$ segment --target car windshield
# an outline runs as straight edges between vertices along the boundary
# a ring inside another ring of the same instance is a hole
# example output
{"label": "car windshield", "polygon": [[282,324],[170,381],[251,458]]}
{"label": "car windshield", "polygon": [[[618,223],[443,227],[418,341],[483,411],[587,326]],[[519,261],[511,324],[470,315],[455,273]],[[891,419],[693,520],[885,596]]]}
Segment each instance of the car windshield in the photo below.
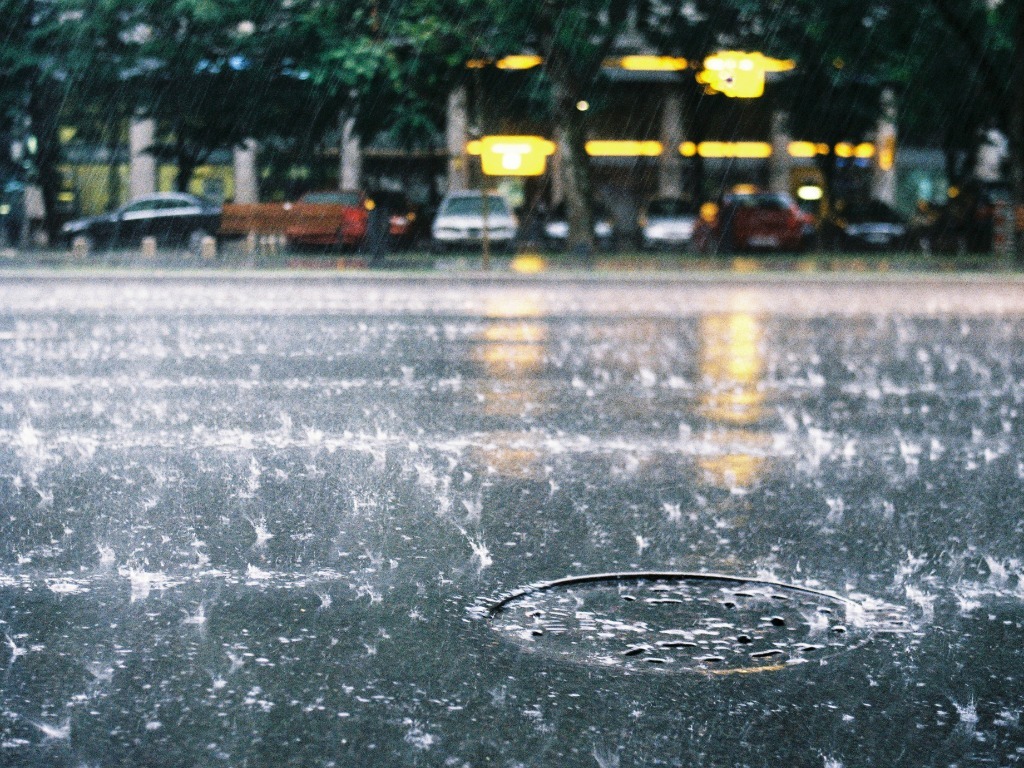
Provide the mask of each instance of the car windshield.
{"label": "car windshield", "polygon": [[357,206],[361,205],[361,195],[357,192],[336,191],[338,192],[319,192],[307,193],[301,197],[301,201],[306,203],[317,204],[346,205],[344,206]]}
{"label": "car windshield", "polygon": [[[444,206],[443,214],[457,216],[483,216],[483,196],[459,196],[448,199]],[[511,215],[506,199],[498,195],[488,195],[488,213],[495,215]]]}

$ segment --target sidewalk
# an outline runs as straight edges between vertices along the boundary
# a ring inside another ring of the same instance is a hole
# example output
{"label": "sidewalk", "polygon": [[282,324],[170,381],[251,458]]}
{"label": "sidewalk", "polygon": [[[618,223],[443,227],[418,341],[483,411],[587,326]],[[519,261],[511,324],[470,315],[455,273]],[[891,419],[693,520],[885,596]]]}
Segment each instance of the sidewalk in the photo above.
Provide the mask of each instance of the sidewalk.
{"label": "sidewalk", "polygon": [[441,273],[525,274],[556,273],[731,273],[735,274],[770,273],[865,273],[908,272],[939,273],[1015,273],[1024,271],[1024,266],[989,254],[954,255],[910,253],[856,254],[815,253],[803,254],[749,254],[712,257],[689,254],[624,252],[613,254],[597,254],[589,260],[566,254],[523,253],[490,257],[486,268],[480,254],[439,256],[421,251],[392,253],[376,257],[368,255],[277,251],[266,253],[246,253],[240,248],[228,246],[213,259],[203,259],[185,250],[164,249],[149,257],[138,250],[116,250],[83,257],[64,249],[0,249],[0,269],[107,270],[111,269],[321,271],[395,271]]}

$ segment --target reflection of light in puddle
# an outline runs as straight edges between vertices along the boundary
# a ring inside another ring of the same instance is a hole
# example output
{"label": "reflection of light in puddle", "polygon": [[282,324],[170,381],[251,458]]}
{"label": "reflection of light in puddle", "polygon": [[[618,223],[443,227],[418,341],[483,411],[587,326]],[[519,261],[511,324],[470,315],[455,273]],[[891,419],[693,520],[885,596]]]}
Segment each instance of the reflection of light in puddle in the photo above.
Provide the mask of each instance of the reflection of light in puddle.
{"label": "reflection of light in puddle", "polygon": [[544,258],[535,254],[523,254],[513,258],[510,265],[510,269],[514,272],[522,274],[535,274],[543,272],[547,270],[547,264]]}
{"label": "reflection of light in puddle", "polygon": [[[763,333],[760,323],[755,316],[743,311],[728,314],[703,316],[700,321],[700,369],[706,390],[698,397],[698,412],[711,421],[734,427],[744,427],[756,424],[763,418],[764,393],[760,385],[764,364],[761,346]],[[767,435],[747,428],[708,433],[707,439],[722,451],[698,460],[698,466],[704,471],[707,481],[715,486],[733,489],[749,487],[761,476],[767,462],[766,453],[771,441]]]}
{"label": "reflection of light in puddle", "polygon": [[528,432],[494,431],[486,434],[484,442],[474,448],[474,454],[477,461],[489,471],[506,478],[523,479],[541,479],[544,473],[541,464],[541,446],[537,445],[537,435]]}
{"label": "reflection of light in puddle", "polygon": [[536,318],[546,314],[544,309],[537,297],[523,294],[514,294],[493,298],[487,302],[484,314],[488,319],[517,318]]}
{"label": "reflection of light in puddle", "polygon": [[[759,321],[753,316],[742,312],[725,315],[709,315],[701,318],[699,331],[701,340],[700,359],[700,370],[705,380],[714,386],[714,390],[705,395],[707,407],[714,409],[716,401],[724,401],[727,405],[748,411],[751,418],[757,418],[764,395],[757,388],[763,369],[763,358],[760,348],[762,330]],[[728,409],[724,409],[729,421],[744,417],[737,416]]]}
{"label": "reflection of light in puddle", "polygon": [[541,309],[538,303],[520,295],[488,306],[488,317],[494,318],[478,336],[480,343],[473,356],[483,367],[484,379],[478,392],[485,415],[498,416],[515,416],[541,407],[542,394],[536,384],[536,376],[545,366],[548,329],[545,323],[529,319],[541,315]]}
{"label": "reflection of light in puddle", "polygon": [[772,439],[768,435],[747,430],[731,430],[708,434],[705,439],[717,447],[721,447],[722,453],[700,457],[697,463],[704,473],[707,481],[716,487],[731,488],[744,488],[752,486],[763,472],[768,460],[766,453],[770,448]]}

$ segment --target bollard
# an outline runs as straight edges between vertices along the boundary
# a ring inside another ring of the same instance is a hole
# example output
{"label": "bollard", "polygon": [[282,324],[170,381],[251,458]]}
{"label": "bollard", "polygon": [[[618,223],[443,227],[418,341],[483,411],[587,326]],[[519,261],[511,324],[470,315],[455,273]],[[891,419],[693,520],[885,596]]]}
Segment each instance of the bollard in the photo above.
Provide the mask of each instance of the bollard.
{"label": "bollard", "polygon": [[217,243],[215,237],[207,235],[202,238],[200,249],[200,256],[205,261],[211,261],[215,259],[217,255]]}
{"label": "bollard", "polygon": [[251,231],[246,235],[245,245],[246,255],[253,255],[258,250],[259,240],[257,233]]}
{"label": "bollard", "polygon": [[141,257],[148,259],[155,259],[157,250],[157,242],[155,237],[150,236],[142,238],[141,244]]}
{"label": "bollard", "polygon": [[77,259],[82,259],[87,257],[90,252],[90,239],[84,236],[76,236],[72,242],[72,256]]}

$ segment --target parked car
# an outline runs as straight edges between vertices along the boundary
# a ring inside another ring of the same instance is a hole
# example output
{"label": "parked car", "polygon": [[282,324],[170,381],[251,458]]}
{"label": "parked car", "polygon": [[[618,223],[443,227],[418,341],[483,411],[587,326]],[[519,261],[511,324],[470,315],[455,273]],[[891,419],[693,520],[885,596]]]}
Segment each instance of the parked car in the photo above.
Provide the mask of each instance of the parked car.
{"label": "parked car", "polygon": [[354,248],[360,245],[366,237],[370,210],[374,204],[358,191],[321,191],[305,193],[295,204],[286,204],[285,215],[288,222],[285,227],[286,242],[292,247]]}
{"label": "parked car", "polygon": [[139,245],[143,237],[154,237],[160,245],[185,246],[197,252],[204,237],[218,233],[221,215],[221,206],[203,198],[189,194],[172,192],[151,194],[134,199],[112,212],[70,221],[63,225],[61,232],[63,240],[68,244],[77,238],[85,238],[91,248]]}
{"label": "parked car", "polygon": [[[1012,193],[1007,185],[996,183],[966,182],[961,188],[954,188],[943,205],[922,204],[912,223],[911,239],[924,252],[964,253],[986,253],[994,247],[996,209],[1001,206],[1005,208],[1007,216],[1012,208]],[[1016,237],[1024,237],[1024,205],[1016,209],[1015,217]]]}
{"label": "parked car", "polygon": [[[435,251],[444,251],[459,247],[478,247],[481,243],[484,230],[484,198],[481,192],[472,190],[451,193],[442,200],[431,227],[432,247]],[[509,202],[504,196],[494,193],[487,193],[487,231],[490,243],[499,248],[511,248],[517,234],[518,222]]]}
{"label": "parked car", "polygon": [[815,234],[814,217],[800,209],[792,197],[784,193],[762,192],[743,192],[725,194],[718,204],[705,204],[694,231],[694,245],[699,252],[744,251],[798,251],[808,247]]}
{"label": "parked car", "polygon": [[644,208],[638,218],[638,228],[641,248],[646,249],[669,248],[686,248],[691,243],[695,226],[699,215],[697,207],[692,201],[682,198],[665,197],[652,199]]}
{"label": "parked car", "polygon": [[[544,238],[546,246],[554,250],[560,250],[564,248],[568,239],[569,227],[566,206],[564,201],[551,209],[544,224]],[[615,244],[617,234],[614,218],[605,206],[598,201],[594,203],[593,213],[594,217],[593,232],[596,246],[602,250],[610,250]]]}
{"label": "parked car", "polygon": [[825,246],[837,250],[883,250],[902,249],[908,246],[909,228],[908,223],[901,214],[881,201],[872,200],[865,203],[855,204],[837,203],[831,215],[823,222],[820,235]]}
{"label": "parked car", "polygon": [[375,215],[386,217],[386,222],[380,222],[386,229],[386,245],[393,249],[409,248],[421,241],[428,231],[426,224],[428,218],[419,206],[414,205],[403,192],[382,190],[373,194],[370,203],[371,230]]}
{"label": "parked car", "polygon": [[226,239],[256,235],[283,236],[291,247],[353,248],[361,244],[366,235],[369,212],[367,208],[369,204],[362,192],[329,190],[325,191],[308,192],[294,202],[229,203],[224,205],[218,235]]}

